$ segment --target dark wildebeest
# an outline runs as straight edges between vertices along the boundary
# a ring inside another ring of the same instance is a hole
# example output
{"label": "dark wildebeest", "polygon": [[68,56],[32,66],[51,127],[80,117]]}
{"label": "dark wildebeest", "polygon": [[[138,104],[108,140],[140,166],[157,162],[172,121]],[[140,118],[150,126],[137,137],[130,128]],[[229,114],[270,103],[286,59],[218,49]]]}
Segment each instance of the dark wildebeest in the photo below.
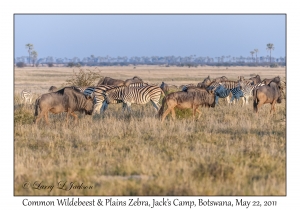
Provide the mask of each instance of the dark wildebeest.
{"label": "dark wildebeest", "polygon": [[254,76],[256,77],[252,77],[248,80],[252,80],[254,83],[254,85],[261,83],[261,79],[259,75]]}
{"label": "dark wildebeest", "polygon": [[99,80],[99,81],[97,85],[97,86],[104,85],[109,85],[120,86],[124,85],[124,81],[122,80],[114,79],[109,77],[105,77],[103,80]]}
{"label": "dark wildebeest", "polygon": [[144,83],[142,79],[137,76],[135,76],[131,79],[129,79],[125,80],[124,85],[127,86],[128,86],[133,83]]}
{"label": "dark wildebeest", "polygon": [[[201,91],[207,92],[208,90],[204,88],[200,88],[195,86],[189,86],[187,87],[181,91],[188,92],[203,92]],[[205,104],[201,104],[202,107],[210,107],[212,106],[206,103]],[[214,89],[210,89],[213,91],[215,91],[215,88],[212,88]]]}
{"label": "dark wildebeest", "polygon": [[[163,99],[161,109],[160,107],[159,113],[159,117],[161,117],[162,122],[163,122],[166,116],[171,112],[172,112],[172,118],[175,119],[175,112],[174,108],[176,107],[180,109],[186,109],[190,108],[193,109],[193,118],[195,118],[195,116],[196,110],[199,114],[198,119],[200,118],[201,114],[200,110],[197,108],[201,105],[206,104],[210,106],[214,107],[215,99],[213,90],[208,91],[204,89],[199,90],[201,91],[197,91],[183,92],[185,91],[174,92],[169,94]],[[167,104],[167,109],[163,114],[165,104]]]}
{"label": "dark wildebeest", "polygon": [[160,87],[166,95],[167,92],[169,92],[169,87],[166,83],[162,82],[162,85],[161,83]]}
{"label": "dark wildebeest", "polygon": [[269,85],[270,83],[274,78],[270,79],[266,79],[266,78],[260,83],[266,84],[264,85]]}
{"label": "dark wildebeest", "polygon": [[261,86],[254,90],[253,103],[254,112],[258,113],[258,110],[263,104],[270,103],[271,105],[270,115],[272,113],[272,109],[275,114],[275,104],[277,103],[281,103],[281,93],[282,89],[280,84],[280,79],[279,77],[275,77],[268,85]]}
{"label": "dark wildebeest", "polygon": [[210,85],[212,81],[211,80],[209,75],[208,77],[203,80],[204,81],[199,83],[198,82],[197,87],[201,88],[205,88],[208,87],[209,83]]}
{"label": "dark wildebeest", "polygon": [[[90,96],[86,96],[82,93],[70,87],[66,87],[56,92],[48,93],[44,94],[36,100],[35,107],[35,117],[37,116],[35,123],[37,124],[40,119],[44,116],[47,124],[49,124],[48,119],[48,113],[49,111],[55,114],[65,112],[67,112],[66,120],[68,123],[68,118],[71,113],[77,123],[78,119],[77,114],[74,114],[75,111],[84,112],[89,115],[91,115],[93,110],[93,101]],[[38,108],[40,109],[40,113],[38,113]]]}
{"label": "dark wildebeest", "polygon": [[224,76],[216,78],[212,80],[211,81],[210,76],[209,76],[203,80],[203,82],[197,84],[197,87],[203,88],[207,88],[212,82],[216,82],[218,83],[226,81],[228,81],[228,78]]}
{"label": "dark wildebeest", "polygon": [[48,91],[49,92],[55,92],[59,89],[57,87],[53,86],[51,86]]}

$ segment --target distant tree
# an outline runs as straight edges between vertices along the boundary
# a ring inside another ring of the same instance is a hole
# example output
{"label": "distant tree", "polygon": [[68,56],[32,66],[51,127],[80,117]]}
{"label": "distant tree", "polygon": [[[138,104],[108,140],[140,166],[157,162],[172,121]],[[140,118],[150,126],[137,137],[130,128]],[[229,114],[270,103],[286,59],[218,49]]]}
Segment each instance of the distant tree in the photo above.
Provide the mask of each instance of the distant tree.
{"label": "distant tree", "polygon": [[29,59],[29,65],[31,62],[31,58],[30,60],[31,56],[31,51],[32,51],[34,47],[33,44],[29,43],[24,46],[28,49]]}
{"label": "distant tree", "polygon": [[258,60],[257,59],[257,53],[260,51],[258,49],[254,49],[254,51],[256,54],[256,64]]}
{"label": "distant tree", "polygon": [[267,46],[266,50],[268,51],[269,49],[270,53],[270,65],[271,63],[271,51],[275,49],[274,46],[274,44],[270,43],[268,43]]}
{"label": "distant tree", "polygon": [[37,59],[38,55],[38,53],[37,52],[33,50],[31,53],[32,61],[33,67]]}
{"label": "distant tree", "polygon": [[250,51],[250,53],[252,57],[252,62],[253,60],[253,55],[255,52],[254,51]]}
{"label": "distant tree", "polygon": [[25,67],[25,63],[23,62],[18,62],[17,61],[16,66],[20,68]]}

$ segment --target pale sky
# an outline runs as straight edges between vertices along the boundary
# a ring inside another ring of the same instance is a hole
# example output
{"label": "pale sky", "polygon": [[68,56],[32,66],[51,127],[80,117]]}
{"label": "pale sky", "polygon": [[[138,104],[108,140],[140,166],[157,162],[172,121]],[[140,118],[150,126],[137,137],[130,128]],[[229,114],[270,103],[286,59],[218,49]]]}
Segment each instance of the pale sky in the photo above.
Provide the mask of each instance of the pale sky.
{"label": "pale sky", "polygon": [[202,15],[198,14],[192,15],[101,15],[97,14],[79,15],[37,15],[15,14],[14,18],[15,46],[15,57],[27,56],[27,51],[24,44],[32,43],[40,58],[50,56],[62,58],[72,58],[76,56],[81,59],[90,55],[99,56],[104,56],[108,55],[112,57],[123,56],[187,56],[191,55],[216,57],[219,56],[251,56],[250,52],[254,49],[259,49],[258,56],[265,56],[269,54],[266,48],[267,43],[273,43],[275,48],[271,55],[275,57],[286,56],[286,18],[285,14],[277,15]]}

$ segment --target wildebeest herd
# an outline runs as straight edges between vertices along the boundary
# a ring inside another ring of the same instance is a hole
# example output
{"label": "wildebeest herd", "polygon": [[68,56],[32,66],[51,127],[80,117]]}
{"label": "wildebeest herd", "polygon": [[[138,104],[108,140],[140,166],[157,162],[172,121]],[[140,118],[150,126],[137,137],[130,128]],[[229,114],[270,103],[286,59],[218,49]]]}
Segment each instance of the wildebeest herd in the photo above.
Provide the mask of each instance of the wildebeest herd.
{"label": "wildebeest herd", "polygon": [[[103,112],[107,109],[109,104],[123,103],[123,111],[131,111],[131,104],[147,104],[150,100],[162,122],[171,111],[173,119],[175,119],[175,107],[181,109],[193,109],[193,119],[197,111],[199,114],[198,118],[202,115],[198,106],[215,107],[218,103],[218,98],[226,98],[228,103],[231,104],[243,97],[243,105],[248,103],[250,97],[253,97],[253,106],[254,112],[258,113],[258,109],[264,104],[271,103],[271,109],[270,113],[275,112],[275,103],[281,103],[285,83],[281,81],[279,76],[274,78],[261,80],[259,75],[257,75],[246,80],[243,76],[238,77],[238,81],[229,80],[224,76],[213,79],[209,76],[196,85],[192,84],[184,85],[178,88],[173,85],[169,85],[163,82],[160,86],[146,83],[140,78],[136,76],[125,81],[106,77],[100,80],[96,86],[90,87],[79,87],[75,86],[65,87],[59,90],[55,86],[51,86],[47,93],[43,94],[36,99],[35,104],[35,123],[37,124],[43,116],[48,125],[48,112],[57,113],[67,112],[66,121],[68,121],[69,114],[73,116],[77,123],[78,117],[74,112],[78,111],[90,115]],[[30,91],[22,90],[21,97],[25,103],[31,102],[32,96]],[[177,89],[177,91],[169,93],[171,89]],[[158,104],[162,97],[162,105]],[[164,112],[165,106],[168,107]]]}

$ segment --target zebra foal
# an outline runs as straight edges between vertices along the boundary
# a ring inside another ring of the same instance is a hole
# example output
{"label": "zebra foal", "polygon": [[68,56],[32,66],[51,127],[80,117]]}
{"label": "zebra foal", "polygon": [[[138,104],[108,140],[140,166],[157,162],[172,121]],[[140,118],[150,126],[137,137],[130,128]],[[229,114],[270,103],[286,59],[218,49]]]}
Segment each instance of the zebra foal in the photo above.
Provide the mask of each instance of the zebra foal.
{"label": "zebra foal", "polygon": [[33,95],[32,95],[31,91],[25,89],[23,90],[22,90],[21,95],[21,99],[26,105],[27,102],[31,103]]}

